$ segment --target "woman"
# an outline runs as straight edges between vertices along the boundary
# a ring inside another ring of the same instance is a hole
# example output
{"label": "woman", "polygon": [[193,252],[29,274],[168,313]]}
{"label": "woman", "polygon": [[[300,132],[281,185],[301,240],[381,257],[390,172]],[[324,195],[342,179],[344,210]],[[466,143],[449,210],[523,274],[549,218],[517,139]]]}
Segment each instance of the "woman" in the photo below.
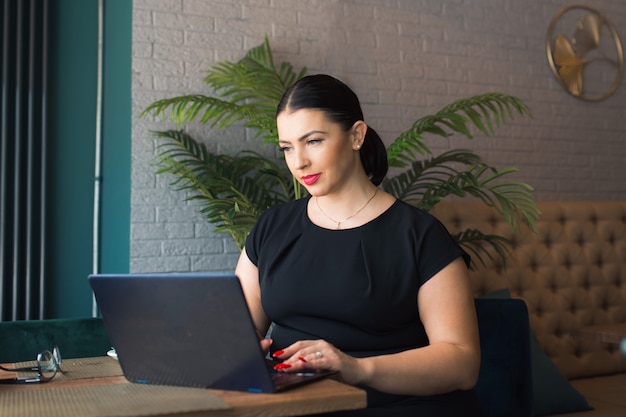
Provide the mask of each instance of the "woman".
{"label": "woman", "polygon": [[374,416],[481,415],[472,389],[477,380],[480,358],[477,324],[467,266],[469,258],[434,217],[394,198],[377,187],[387,173],[387,158],[384,144],[376,132],[365,123],[358,99],[349,87],[329,75],[306,76],[286,91],[277,108],[278,142],[289,169],[312,196],[268,209],[260,218],[247,240],[236,270],[259,334],[265,334],[270,324],[274,323],[271,339],[261,340],[262,346],[280,361],[276,368],[284,372],[297,372],[307,369],[335,370],[342,381],[367,389],[369,408],[339,415]]}

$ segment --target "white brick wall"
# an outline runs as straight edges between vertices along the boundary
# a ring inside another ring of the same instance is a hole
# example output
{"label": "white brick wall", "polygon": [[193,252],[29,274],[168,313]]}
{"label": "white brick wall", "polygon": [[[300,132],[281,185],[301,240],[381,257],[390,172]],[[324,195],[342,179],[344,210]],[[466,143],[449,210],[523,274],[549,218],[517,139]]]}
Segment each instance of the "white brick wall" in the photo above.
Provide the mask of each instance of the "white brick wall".
{"label": "white brick wall", "polygon": [[[626,86],[622,84],[615,94],[603,102],[589,103],[574,99],[563,91],[549,70],[545,50],[546,29],[554,13],[573,2],[562,0],[357,0],[134,0],[133,45],[133,151],[131,245],[131,272],[234,269],[239,252],[228,235],[213,235],[211,227],[168,184],[171,178],[154,175],[154,142],[148,130],[168,128],[167,123],[137,116],[147,105],[157,99],[190,93],[209,93],[202,82],[203,71],[219,60],[239,60],[248,49],[261,43],[268,33],[277,62],[290,61],[297,69],[306,65],[310,73],[325,72],[337,76],[352,86],[361,99],[367,120],[389,142],[419,118],[458,98],[490,91],[500,91],[521,97],[534,112],[534,119],[516,119],[497,130],[495,137],[435,139],[429,142],[435,152],[459,146],[474,149],[493,165],[519,167],[516,177],[535,186],[537,200],[626,200]],[[195,135],[207,138],[213,147],[225,152],[261,147],[242,131],[235,129],[227,134],[196,125],[188,128]],[[608,16],[626,43],[626,0],[595,0],[591,5]]]}

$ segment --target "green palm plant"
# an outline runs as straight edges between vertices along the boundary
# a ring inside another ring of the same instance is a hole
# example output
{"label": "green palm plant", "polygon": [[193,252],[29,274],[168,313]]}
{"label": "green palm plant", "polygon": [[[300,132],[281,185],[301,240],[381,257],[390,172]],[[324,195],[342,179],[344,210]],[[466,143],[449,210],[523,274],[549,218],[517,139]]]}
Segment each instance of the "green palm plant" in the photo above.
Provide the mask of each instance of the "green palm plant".
{"label": "green palm plant", "polygon": [[[522,222],[534,228],[539,212],[532,195],[532,187],[525,183],[506,179],[516,168],[497,169],[484,163],[480,156],[470,150],[457,149],[434,155],[426,144],[424,135],[447,137],[457,132],[472,139],[471,125],[485,135],[493,134],[495,128],[516,115],[531,116],[528,107],[518,98],[500,93],[488,93],[454,101],[434,114],[421,117],[387,147],[389,166],[402,169],[400,173],[383,181],[381,187],[392,195],[429,212],[437,203],[449,196],[478,198],[498,211],[515,231]],[[246,237],[261,212],[274,205],[302,197],[306,192],[291,175],[283,162],[251,151],[243,151],[233,156],[211,153],[204,144],[180,129],[154,132],[161,140],[158,151],[158,173],[169,173],[175,177],[172,184],[176,189],[186,191],[189,200],[197,200],[201,214],[215,226],[215,231],[230,233],[238,247],[242,249]],[[227,129],[237,122],[253,130],[264,143],[277,145],[278,140],[275,119],[275,109],[284,91],[306,73],[306,67],[297,73],[289,62],[275,65],[267,36],[264,43],[252,49],[238,62],[220,62],[211,67],[203,81],[215,91],[215,96],[189,95],[159,100],[149,105],[143,114],[169,117],[178,127],[195,120],[214,129]],[[500,236],[485,234],[478,230],[467,230],[455,235],[456,240],[473,254],[475,258],[484,264],[484,256],[499,256],[505,263],[509,241]]]}

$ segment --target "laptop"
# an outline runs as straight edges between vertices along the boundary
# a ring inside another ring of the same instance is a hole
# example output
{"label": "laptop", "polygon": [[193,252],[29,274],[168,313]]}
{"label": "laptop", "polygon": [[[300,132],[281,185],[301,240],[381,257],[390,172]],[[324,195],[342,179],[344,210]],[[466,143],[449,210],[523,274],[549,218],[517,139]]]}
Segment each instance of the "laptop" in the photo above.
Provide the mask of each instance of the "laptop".
{"label": "laptop", "polygon": [[216,273],[148,274],[94,274],[88,278],[110,339],[125,377],[131,382],[162,385],[185,386],[264,393],[280,391],[326,377],[331,372],[278,373],[273,370],[274,361],[267,360],[260,346],[239,280],[233,273]]}

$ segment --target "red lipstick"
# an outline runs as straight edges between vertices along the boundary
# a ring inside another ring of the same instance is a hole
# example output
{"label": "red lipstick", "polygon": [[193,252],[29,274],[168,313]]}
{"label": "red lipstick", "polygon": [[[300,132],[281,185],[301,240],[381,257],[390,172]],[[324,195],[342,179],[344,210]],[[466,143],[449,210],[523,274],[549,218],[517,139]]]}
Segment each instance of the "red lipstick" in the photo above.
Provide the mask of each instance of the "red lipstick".
{"label": "red lipstick", "polygon": [[312,174],[314,175],[310,175],[302,176],[301,178],[306,185],[311,185],[313,184],[320,178],[321,174]]}

